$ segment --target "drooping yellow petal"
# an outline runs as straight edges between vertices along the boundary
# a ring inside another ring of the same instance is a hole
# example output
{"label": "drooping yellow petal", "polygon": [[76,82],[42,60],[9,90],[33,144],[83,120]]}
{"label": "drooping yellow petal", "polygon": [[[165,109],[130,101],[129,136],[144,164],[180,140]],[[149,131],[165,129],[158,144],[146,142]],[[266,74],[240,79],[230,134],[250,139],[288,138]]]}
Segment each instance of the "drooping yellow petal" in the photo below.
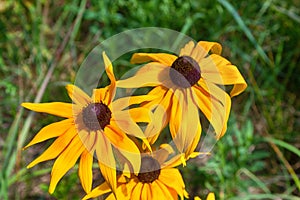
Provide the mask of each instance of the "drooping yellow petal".
{"label": "drooping yellow petal", "polygon": [[76,134],[76,131],[74,127],[71,127],[63,134],[54,141],[52,145],[37,158],[28,165],[27,168],[30,168],[41,162],[42,162],[53,159],[60,155],[60,154],[67,146],[72,140]]}
{"label": "drooping yellow petal", "polygon": [[61,117],[68,118],[73,118],[72,104],[70,103],[57,102],[53,102],[51,103],[22,103],[21,105],[26,108],[33,111],[46,113],[54,115]]}
{"label": "drooping yellow petal", "polygon": [[137,64],[142,63],[148,62],[149,61],[158,62],[166,66],[171,66],[173,62],[177,59],[177,56],[171,54],[163,53],[134,53],[131,59],[131,63]]}
{"label": "drooping yellow petal", "polygon": [[106,96],[108,104],[110,104],[112,101],[115,95],[116,91],[116,80],[114,75],[112,63],[111,62],[107,56],[105,52],[102,53],[102,54],[105,66],[106,72],[111,82],[109,86],[108,87],[108,92]]}
{"label": "drooping yellow petal", "polygon": [[183,179],[178,169],[174,168],[167,168],[169,169],[165,169],[161,170],[161,173],[159,177],[159,181],[161,181],[165,185],[173,189],[177,192],[181,199],[183,199],[184,195],[184,191],[185,185],[183,181]]}
{"label": "drooping yellow petal", "polygon": [[[204,83],[205,82],[200,82],[201,87],[197,86],[194,87],[199,89],[193,89],[193,93],[197,95],[198,97],[198,105],[201,110],[205,115],[212,125],[216,133],[216,136],[218,139],[224,135],[227,129],[227,122],[229,117],[231,106],[231,99],[229,95],[223,90],[219,87],[214,84],[208,82]],[[202,105],[200,104],[204,105],[206,106],[200,106]]]}
{"label": "drooping yellow petal", "polygon": [[204,80],[218,84],[223,85],[234,85],[234,86],[230,94],[231,96],[232,97],[237,95],[244,91],[247,86],[247,85],[244,79],[240,73],[236,66],[232,65],[229,61],[218,55],[214,54],[204,59],[200,62],[200,66],[204,66],[201,69],[201,74],[204,79]]}
{"label": "drooping yellow petal", "polygon": [[74,126],[73,123],[73,119],[66,119],[64,120],[50,124],[42,128],[35,136],[30,142],[29,144],[24,147],[24,149],[28,148],[28,147],[38,143],[42,142],[51,138],[57,137],[60,136],[66,132],[70,127]]}
{"label": "drooping yellow petal", "polygon": [[92,198],[98,197],[109,192],[111,192],[111,190],[108,184],[106,183],[108,182],[105,182],[103,183],[97,187],[95,188],[85,196],[84,196],[82,200],[86,200]]}
{"label": "drooping yellow petal", "polygon": [[161,165],[162,168],[171,168],[176,167],[180,165],[185,163],[185,154],[183,153],[176,155],[167,161],[166,161],[162,164]]}
{"label": "drooping yellow petal", "polygon": [[[132,167],[133,167],[134,173],[138,173],[140,168],[141,162],[141,158],[140,151],[134,142],[131,140],[125,135],[122,137],[121,138],[118,132],[117,134],[117,130],[110,126],[107,126],[104,134],[108,139],[114,146],[115,148],[119,150],[121,154],[125,156],[126,159],[130,162]],[[130,174],[130,171],[125,171],[126,173],[129,172]],[[116,159],[118,159],[118,156],[116,156]]]}
{"label": "drooping yellow petal", "polygon": [[82,107],[86,105],[91,102],[91,99],[86,93],[76,86],[71,84],[68,84],[66,87],[69,97],[71,98],[73,102],[81,106]]}
{"label": "drooping yellow petal", "polygon": [[[199,120],[198,109],[191,95],[191,91],[192,90],[188,89],[187,90],[183,90],[183,98],[178,97],[180,101],[178,101],[180,105],[178,106],[179,110],[179,113],[181,113],[181,120],[177,126],[179,128],[175,134],[173,140],[177,147],[180,153],[181,152],[186,152],[191,146],[194,140],[197,139],[197,128],[198,128],[197,124],[197,120]],[[194,124],[191,125],[191,122],[196,122],[196,125]],[[181,108],[182,110],[179,109]]]}
{"label": "drooping yellow petal", "polygon": [[196,118],[194,122],[196,122],[197,126],[197,130],[193,140],[192,142],[187,149],[185,154],[186,158],[187,161],[190,157],[191,158],[195,157],[198,153],[194,152],[197,147],[198,144],[200,139],[202,130],[200,121],[199,117],[197,118]]}
{"label": "drooping yellow petal", "polygon": [[207,54],[210,50],[213,54],[215,54],[221,55],[222,50],[222,46],[218,43],[215,42],[201,41],[197,43],[205,49],[203,50],[206,50]]}
{"label": "drooping yellow petal", "polygon": [[107,137],[100,131],[97,131],[99,139],[97,144],[96,147],[96,153],[100,170],[103,176],[103,177],[106,181],[114,194],[115,192],[117,187],[116,172],[116,164],[111,144]]}
{"label": "drooping yellow petal", "polygon": [[140,103],[151,101],[157,98],[157,95],[152,95],[146,94],[148,95],[131,96],[127,97],[123,97],[116,100],[112,102],[112,108],[118,111],[120,111],[124,109],[129,107],[130,105],[137,104],[142,104]]}
{"label": "drooping yellow petal", "polygon": [[172,95],[172,105],[171,109],[169,126],[172,137],[173,138],[175,138],[176,135],[179,130],[179,127],[181,123],[182,119],[182,109],[183,95],[181,90],[177,90],[174,93],[173,97]]}
{"label": "drooping yellow petal", "polygon": [[90,151],[85,150],[82,154],[80,158],[79,166],[78,170],[78,174],[80,179],[81,184],[85,192],[88,193],[91,191],[92,183],[92,172],[93,156],[93,152],[88,152]]}
{"label": "drooping yellow petal", "polygon": [[74,137],[70,144],[68,146],[60,155],[56,160],[53,166],[51,174],[51,179],[49,188],[49,192],[51,195],[54,191],[58,182],[75,164],[81,154],[84,150],[85,149],[79,137]]}
{"label": "drooping yellow petal", "polygon": [[170,81],[169,72],[169,67],[166,66],[160,63],[151,63],[147,64],[140,69],[137,73],[137,74],[127,79],[117,81],[117,86],[123,88],[137,88],[149,86],[167,85]]}
{"label": "drooping yellow petal", "polygon": [[110,122],[112,127],[117,127],[121,129],[124,132],[130,135],[132,135],[141,139],[142,139],[145,144],[149,149],[150,150],[151,148],[149,143],[143,132],[137,124],[131,119],[130,114],[126,111],[122,111],[124,112],[118,112],[117,117],[118,118],[116,118]]}

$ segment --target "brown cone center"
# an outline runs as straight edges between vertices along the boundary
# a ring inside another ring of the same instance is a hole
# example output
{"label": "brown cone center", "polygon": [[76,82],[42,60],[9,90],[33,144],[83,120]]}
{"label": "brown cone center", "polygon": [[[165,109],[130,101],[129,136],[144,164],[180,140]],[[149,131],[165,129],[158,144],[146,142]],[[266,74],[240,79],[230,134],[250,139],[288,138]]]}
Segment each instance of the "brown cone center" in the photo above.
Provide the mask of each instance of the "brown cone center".
{"label": "brown cone center", "polygon": [[172,64],[170,71],[170,77],[173,83],[183,88],[187,88],[192,86],[198,82],[201,77],[201,73],[199,64],[191,57],[187,56],[181,56],[176,59]]}
{"label": "brown cone center", "polygon": [[145,183],[151,183],[157,179],[159,179],[158,178],[160,174],[160,166],[159,162],[155,159],[149,156],[144,156],[146,157],[142,157],[140,172],[138,175],[138,178],[140,182]]}
{"label": "brown cone center", "polygon": [[101,102],[102,103],[92,103],[85,107],[82,112],[83,120],[84,123],[87,128],[91,130],[99,130],[100,127],[103,130],[109,123],[110,125],[111,113],[111,112],[107,105],[106,105]]}

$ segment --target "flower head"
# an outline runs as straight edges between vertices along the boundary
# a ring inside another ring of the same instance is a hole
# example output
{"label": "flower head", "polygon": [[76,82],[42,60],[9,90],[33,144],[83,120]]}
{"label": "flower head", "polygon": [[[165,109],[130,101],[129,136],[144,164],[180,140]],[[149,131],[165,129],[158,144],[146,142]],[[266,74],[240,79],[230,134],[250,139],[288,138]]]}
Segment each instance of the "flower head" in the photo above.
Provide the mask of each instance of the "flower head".
{"label": "flower head", "polygon": [[29,164],[28,168],[32,167],[39,163],[47,160],[56,159],[52,168],[49,192],[53,193],[58,182],[74,165],[80,159],[78,172],[83,188],[86,192],[90,192],[92,185],[92,167],[94,154],[96,155],[101,172],[110,188],[114,191],[117,185],[116,176],[117,158],[115,152],[121,153],[132,165],[135,172],[139,170],[141,161],[140,152],[135,144],[125,133],[135,133],[134,136],[139,137],[147,143],[142,131],[135,122],[149,122],[150,119],[148,110],[144,108],[135,108],[128,110],[123,110],[129,105],[121,105],[113,101],[116,89],[116,81],[113,72],[112,64],[104,52],[103,54],[104,61],[106,72],[111,82],[110,85],[104,88],[95,89],[91,98],[76,86],[71,84],[66,86],[67,92],[74,103],[64,103],[60,102],[46,103],[22,103],[22,107],[38,112],[42,112],[66,118],[67,119],[48,125],[40,130],[37,134],[25,148],[52,138],[56,138],[50,147],[41,155]]}
{"label": "flower head", "polygon": [[[108,197],[108,199],[115,199],[115,198],[124,200],[128,199],[133,200],[140,200],[147,199],[160,200],[160,199],[171,200],[169,199],[177,200],[178,196],[182,199],[187,198],[188,194],[185,190],[185,186],[181,175],[178,169],[173,168],[181,164],[180,155],[176,155],[170,159],[170,156],[173,152],[172,148],[168,145],[162,145],[162,148],[152,153],[143,155],[141,164],[140,171],[137,175],[132,174],[128,176],[124,174],[120,175],[118,179],[118,186],[115,194],[111,193]],[[87,199],[92,198],[111,192],[106,182],[100,185],[87,194],[83,199]]]}
{"label": "flower head", "polygon": [[[154,116],[158,123],[153,123],[159,128],[149,128],[145,133],[151,143],[155,142],[160,132],[169,122],[169,126],[172,137],[177,147],[180,152],[185,152],[185,159],[188,159],[195,149],[199,141],[201,133],[201,126],[198,109],[202,112],[209,121],[213,128],[217,139],[223,136],[227,128],[227,123],[231,106],[231,97],[238,95],[245,89],[247,85],[237,68],[224,58],[220,56],[222,48],[220,44],[213,42],[208,42],[200,41],[196,45],[191,41],[182,48],[178,56],[165,53],[135,53],[131,60],[134,63],[142,63],[149,62],[140,68],[140,69],[134,76],[124,80],[117,81],[117,86],[125,88],[135,88],[149,86],[155,87],[147,94],[155,97],[140,103],[144,107],[153,108]],[[219,86],[234,85],[229,96],[225,90]],[[160,122],[162,114],[164,118],[163,122]],[[156,109],[159,107],[163,109]]]}

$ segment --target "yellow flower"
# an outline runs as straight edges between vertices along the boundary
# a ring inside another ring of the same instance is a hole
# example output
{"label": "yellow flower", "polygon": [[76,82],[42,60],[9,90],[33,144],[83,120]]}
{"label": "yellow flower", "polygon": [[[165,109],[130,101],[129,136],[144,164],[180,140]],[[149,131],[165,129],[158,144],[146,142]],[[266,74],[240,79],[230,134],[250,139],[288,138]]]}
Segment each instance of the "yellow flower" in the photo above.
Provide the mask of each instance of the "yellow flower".
{"label": "yellow flower", "polygon": [[[215,200],[215,196],[214,193],[209,193],[206,199],[207,200]],[[195,200],[202,200],[200,198],[196,196],[194,199]]]}
{"label": "yellow flower", "polygon": [[[166,147],[160,149],[154,153],[148,154],[143,155],[141,165],[140,172],[137,176],[133,174],[129,177],[123,174],[118,178],[118,186],[115,194],[111,193],[107,198],[107,200],[113,200],[117,199],[128,200],[178,200],[178,195],[181,199],[188,198],[188,194],[185,189],[185,185],[179,170],[175,168],[173,168],[181,164],[181,155],[174,156],[172,159],[167,160],[172,151],[169,145],[165,145]],[[83,198],[84,199],[94,198],[107,193],[111,192],[108,185],[105,181],[104,183],[94,189]]]}
{"label": "yellow flower", "polygon": [[144,108],[135,108],[128,110],[122,110],[129,105],[121,105],[113,101],[116,89],[116,82],[113,71],[112,64],[103,51],[103,56],[106,72],[111,82],[109,86],[94,90],[91,98],[77,87],[71,84],[66,86],[67,91],[73,103],[54,102],[50,103],[22,103],[22,107],[38,112],[43,112],[68,119],[53,123],[41,129],[28,145],[25,148],[52,138],[56,138],[50,147],[42,154],[28,165],[28,169],[41,162],[53,159],[56,159],[52,168],[49,192],[53,193],[58,182],[75,164],[80,157],[78,172],[83,188],[87,193],[91,191],[92,183],[92,166],[94,152],[97,157],[98,163],[103,176],[112,190],[116,189],[116,159],[113,154],[118,151],[126,157],[132,164],[136,172],[139,170],[141,161],[140,152],[135,143],[124,133],[136,133],[134,136],[141,138],[145,141],[147,141],[144,137],[143,132],[135,122],[149,122],[149,112]]}
{"label": "yellow flower", "polygon": [[[195,149],[199,141],[201,133],[201,127],[198,110],[199,108],[211,124],[218,139],[223,136],[227,128],[227,123],[231,106],[231,97],[235,96],[244,91],[247,85],[236,66],[232,65],[229,61],[220,56],[222,48],[220,44],[212,42],[199,41],[196,45],[191,41],[184,46],[181,50],[179,56],[163,53],[135,53],[131,60],[134,63],[143,63],[152,61],[142,67],[134,76],[124,80],[117,81],[117,86],[125,88],[136,88],[150,86],[154,87],[148,94],[150,99],[145,101],[140,105],[153,109],[154,117],[156,120],[155,126],[161,126],[157,128],[152,127],[145,131],[145,135],[149,138],[149,143],[154,143],[160,132],[169,122],[169,126],[172,137],[179,151],[186,153],[185,160],[189,157]],[[224,85],[234,85],[229,95],[220,86]],[[156,109],[158,105],[164,109]],[[151,97],[156,95],[156,99]]]}

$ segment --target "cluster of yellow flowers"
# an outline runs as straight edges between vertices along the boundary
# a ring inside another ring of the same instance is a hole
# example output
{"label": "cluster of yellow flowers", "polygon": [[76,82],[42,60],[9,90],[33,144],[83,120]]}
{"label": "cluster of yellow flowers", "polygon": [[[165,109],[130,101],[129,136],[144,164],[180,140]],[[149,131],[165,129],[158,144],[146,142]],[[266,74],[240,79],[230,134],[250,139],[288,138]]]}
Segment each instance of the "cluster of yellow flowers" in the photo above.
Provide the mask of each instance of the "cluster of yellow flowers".
{"label": "cluster of yellow flowers", "polygon": [[[181,199],[188,198],[188,193],[185,189],[185,185],[180,172],[176,167],[180,165],[186,165],[186,161],[201,154],[195,150],[199,142],[202,130],[200,120],[200,115],[204,115],[210,123],[214,130],[217,139],[223,136],[227,128],[227,123],[231,106],[231,97],[235,96],[244,91],[247,85],[237,68],[224,58],[220,56],[222,48],[218,43],[201,41],[196,44],[191,41],[182,48],[178,56],[165,53],[135,53],[130,61],[137,64],[146,63],[131,77],[121,80],[115,80],[112,63],[103,51],[104,65],[111,84],[106,87],[94,89],[91,97],[74,85],[67,85],[66,89],[73,103],[54,102],[50,103],[22,103],[22,106],[33,111],[46,113],[62,117],[66,119],[46,126],[40,130],[25,148],[52,138],[56,138],[52,144],[37,158],[28,165],[29,168],[47,160],[56,159],[52,168],[49,192],[53,193],[59,181],[76,163],[79,158],[78,173],[81,184],[86,194],[83,199],[95,198],[106,193],[107,199],[122,199],[140,200],[151,199],[158,200]],[[140,88],[143,87],[151,87],[150,93],[140,95],[115,98],[117,88]],[[93,164],[95,159],[98,163],[100,171],[105,181],[99,186],[92,188],[93,178]],[[171,137],[173,142],[166,144],[159,144],[161,137]],[[220,86],[233,85],[229,94]],[[209,194],[207,199],[214,199],[214,194]],[[163,131],[168,126],[169,132]]]}

